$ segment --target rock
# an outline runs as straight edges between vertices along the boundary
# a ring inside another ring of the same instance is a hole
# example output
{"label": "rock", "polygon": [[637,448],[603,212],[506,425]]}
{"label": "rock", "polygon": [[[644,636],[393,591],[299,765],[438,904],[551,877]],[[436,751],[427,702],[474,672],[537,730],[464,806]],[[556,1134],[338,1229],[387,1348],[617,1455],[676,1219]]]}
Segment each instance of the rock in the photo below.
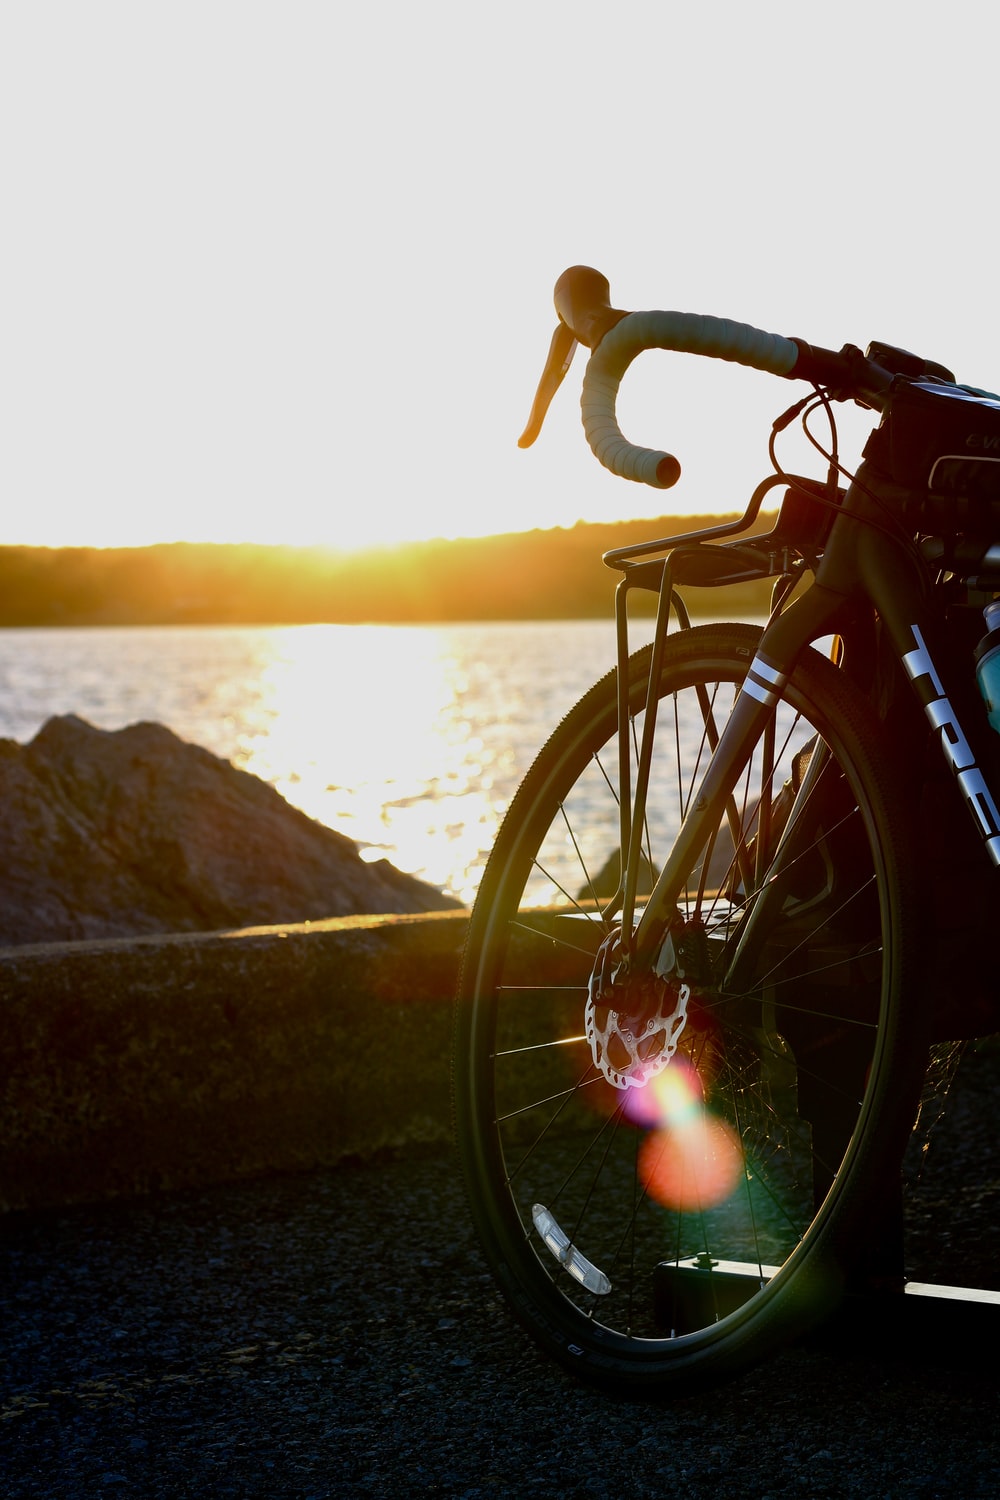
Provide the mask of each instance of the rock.
{"label": "rock", "polygon": [[420,912],[454,907],[459,903],[383,861],[370,865],[361,859],[353,842],[290,806],[274,788],[157,724],[143,722],[115,732],[99,730],[73,715],[50,719],[27,746],[0,739],[0,945],[302,922],[347,914]]}

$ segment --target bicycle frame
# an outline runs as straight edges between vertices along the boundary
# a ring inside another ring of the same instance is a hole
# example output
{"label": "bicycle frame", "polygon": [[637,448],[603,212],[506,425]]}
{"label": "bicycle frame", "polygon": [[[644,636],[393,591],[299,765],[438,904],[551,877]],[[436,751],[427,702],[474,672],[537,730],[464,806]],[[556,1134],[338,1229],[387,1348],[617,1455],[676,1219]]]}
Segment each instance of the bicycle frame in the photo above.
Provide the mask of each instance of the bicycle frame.
{"label": "bicycle frame", "polygon": [[[632,803],[627,707],[621,704],[619,749],[622,805],[622,881],[614,902],[621,902],[622,952],[630,968],[655,968],[677,911],[685,876],[720,818],[802,652],[824,637],[839,634],[858,603],[882,620],[894,654],[939,744],[992,863],[1000,866],[1000,813],[991,783],[997,785],[995,733],[987,727],[974,686],[971,660],[966,682],[947,657],[941,607],[934,595],[926,565],[913,543],[888,531],[872,474],[863,464],[835,519],[810,588],[770,618],[731,715],[717,734],[707,704],[702,706],[711,757],[668,858],[635,925],[634,911],[659,673],[673,595],[669,557],[663,560],[646,717],[638,756],[635,799]],[[623,661],[622,601],[619,616],[619,680],[624,682]],[[618,553],[614,565],[622,565],[628,554]],[[627,574],[618,589],[629,587]]]}

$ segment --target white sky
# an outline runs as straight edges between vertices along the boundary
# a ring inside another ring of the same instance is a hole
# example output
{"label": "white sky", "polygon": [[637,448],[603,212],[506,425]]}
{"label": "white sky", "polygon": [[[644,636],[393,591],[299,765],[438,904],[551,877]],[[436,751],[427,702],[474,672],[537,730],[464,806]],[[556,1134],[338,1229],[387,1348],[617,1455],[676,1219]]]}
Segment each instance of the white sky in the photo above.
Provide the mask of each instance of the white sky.
{"label": "white sky", "polygon": [[439,0],[351,5],[331,0],[0,0],[0,543],[128,545],[175,539],[351,544],[421,535],[459,535],[739,505],[766,468],[767,427],[797,388],[725,366],[652,354],[630,377],[621,415],[628,436],[678,453],[685,475],[670,495],[611,480],[588,454],[578,422],[579,354],[534,450],[516,449],[552,329],[551,285],[565,265],[585,261],[606,271],[617,305],[712,312],[831,346],[883,337],[951,364],[965,381],[998,385],[995,15],[984,3],[754,3],[511,0],[489,7]]}

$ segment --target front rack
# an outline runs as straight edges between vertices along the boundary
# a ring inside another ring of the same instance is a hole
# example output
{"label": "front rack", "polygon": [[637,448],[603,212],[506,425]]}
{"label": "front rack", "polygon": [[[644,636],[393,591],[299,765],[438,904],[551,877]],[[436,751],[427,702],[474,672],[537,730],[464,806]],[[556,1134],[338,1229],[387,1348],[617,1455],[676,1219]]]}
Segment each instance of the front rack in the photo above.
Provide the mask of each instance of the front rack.
{"label": "front rack", "polygon": [[[608,916],[620,909],[623,932],[632,930],[641,858],[641,833],[644,823],[658,702],[658,686],[672,613],[681,629],[691,628],[690,614],[675,585],[715,587],[774,577],[770,611],[781,610],[806,568],[816,568],[843,492],[798,476],[772,474],[756,488],[743,515],[735,521],[607,552],[603,562],[622,573],[615,600],[619,738],[618,745],[622,865],[619,885],[604,913]],[[630,737],[628,596],[635,587],[658,594],[642,738],[635,757],[635,785],[633,798],[633,748]],[[747,538],[745,534],[757,518],[766,494],[782,483],[786,488],[775,525],[769,532]]]}
{"label": "front rack", "polygon": [[[603,557],[604,564],[625,574],[629,585],[659,591],[665,562],[669,553],[674,583],[713,587],[786,573],[793,554],[815,559],[824,546],[843,492],[799,476],[772,474],[756,488],[742,516],[734,521],[608,551]],[[779,484],[787,486],[773,530],[738,541],[723,542],[724,538],[743,537],[756,520],[766,495]]]}

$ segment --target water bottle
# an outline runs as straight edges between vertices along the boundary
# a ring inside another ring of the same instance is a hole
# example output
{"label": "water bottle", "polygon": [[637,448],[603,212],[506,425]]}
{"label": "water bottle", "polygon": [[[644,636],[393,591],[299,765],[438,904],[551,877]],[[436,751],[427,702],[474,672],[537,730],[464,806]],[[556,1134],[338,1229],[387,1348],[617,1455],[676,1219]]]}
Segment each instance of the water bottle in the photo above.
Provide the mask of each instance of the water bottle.
{"label": "water bottle", "polygon": [[983,611],[987,632],[975,649],[976,675],[980,692],[988,711],[988,719],[993,729],[1000,733],[1000,599],[994,599]]}

